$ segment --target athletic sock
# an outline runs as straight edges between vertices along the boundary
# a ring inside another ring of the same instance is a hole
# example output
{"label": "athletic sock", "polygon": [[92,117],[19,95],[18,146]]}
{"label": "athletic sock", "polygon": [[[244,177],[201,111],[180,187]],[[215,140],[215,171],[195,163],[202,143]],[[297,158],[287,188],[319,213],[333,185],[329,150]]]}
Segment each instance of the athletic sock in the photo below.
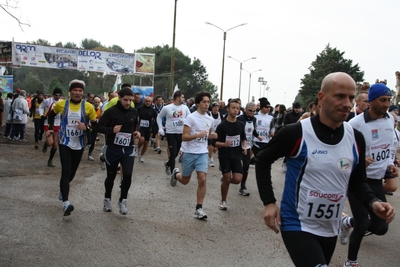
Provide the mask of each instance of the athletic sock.
{"label": "athletic sock", "polygon": [[49,160],[52,160],[53,159],[55,154],[57,150],[57,149],[52,148],[50,152],[50,155]]}
{"label": "athletic sock", "polygon": [[202,208],[202,204],[197,204],[196,206],[196,210]]}

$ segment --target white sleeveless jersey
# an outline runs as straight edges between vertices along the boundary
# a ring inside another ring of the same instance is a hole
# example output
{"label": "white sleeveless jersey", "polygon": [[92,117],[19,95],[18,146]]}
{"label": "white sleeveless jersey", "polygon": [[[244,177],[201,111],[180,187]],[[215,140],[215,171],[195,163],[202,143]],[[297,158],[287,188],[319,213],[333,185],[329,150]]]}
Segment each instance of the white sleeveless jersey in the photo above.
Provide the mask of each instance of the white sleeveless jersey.
{"label": "white sleeveless jersey", "polygon": [[[245,131],[247,143],[247,149],[250,149],[252,147],[253,139],[253,132],[255,128],[254,125],[253,121],[246,121],[244,127],[245,127]],[[257,141],[259,141],[258,138]]]}
{"label": "white sleeveless jersey", "polygon": [[263,140],[261,141],[257,140],[259,139],[254,137],[253,141],[254,140],[256,142],[268,143],[270,139],[270,135],[271,129],[270,130],[271,123],[273,119],[273,116],[266,114],[258,113],[260,114],[258,114],[254,116],[256,119],[256,130],[259,136],[263,137]]}
{"label": "white sleeveless jersey", "polygon": [[305,231],[320,236],[330,237],[338,235],[339,229],[339,224],[351,174],[355,167],[359,161],[359,157],[353,129],[349,124],[344,123],[344,135],[342,139],[338,144],[334,145],[325,144],[318,139],[315,133],[309,118],[301,121],[303,135],[297,154],[291,157],[287,157],[287,169],[284,189],[281,204],[282,231]]}
{"label": "white sleeveless jersey", "polygon": [[392,115],[388,113],[389,117],[380,118],[366,123],[365,122],[364,114],[362,113],[349,121],[349,122],[353,128],[358,130],[363,134],[366,144],[366,157],[370,157],[374,160],[366,169],[367,178],[374,179],[382,179],[384,176],[388,165],[393,162],[391,159],[391,150],[394,140],[393,135],[394,127]]}

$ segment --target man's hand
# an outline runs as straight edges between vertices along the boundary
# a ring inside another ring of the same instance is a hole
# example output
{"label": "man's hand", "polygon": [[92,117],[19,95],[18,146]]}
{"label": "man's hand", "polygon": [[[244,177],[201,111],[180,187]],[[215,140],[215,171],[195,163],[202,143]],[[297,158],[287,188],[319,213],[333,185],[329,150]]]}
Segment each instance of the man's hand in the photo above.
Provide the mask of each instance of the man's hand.
{"label": "man's hand", "polygon": [[113,133],[117,133],[120,132],[120,131],[122,127],[122,125],[115,125],[113,128]]}
{"label": "man's hand", "polygon": [[272,204],[268,204],[265,206],[264,217],[265,224],[270,228],[276,232],[274,233],[279,233],[279,228],[281,224],[280,212],[279,207],[275,204],[277,203],[270,203]]}
{"label": "man's hand", "polygon": [[77,129],[80,130],[86,130],[87,128],[85,124],[86,123],[80,122],[78,122]]}
{"label": "man's hand", "polygon": [[139,131],[134,131],[136,132],[133,132],[134,139],[138,139],[142,136],[141,135]]}
{"label": "man's hand", "polygon": [[387,221],[385,222],[388,224],[393,220],[395,216],[395,212],[393,207],[389,204],[389,203],[376,201],[372,203],[371,206],[375,214],[379,217]]}
{"label": "man's hand", "polygon": [[47,131],[46,132],[46,137],[49,137],[53,135],[54,131],[53,130],[49,130]]}
{"label": "man's hand", "polygon": [[366,157],[365,160],[365,166],[367,167],[374,161],[373,158],[369,157]]}
{"label": "man's hand", "polygon": [[398,171],[397,167],[393,165],[389,165],[388,168],[389,172],[390,171],[393,178],[396,177],[397,179],[398,175]]}
{"label": "man's hand", "polygon": [[164,130],[163,129],[159,129],[158,133],[162,136],[166,135],[165,134]]}

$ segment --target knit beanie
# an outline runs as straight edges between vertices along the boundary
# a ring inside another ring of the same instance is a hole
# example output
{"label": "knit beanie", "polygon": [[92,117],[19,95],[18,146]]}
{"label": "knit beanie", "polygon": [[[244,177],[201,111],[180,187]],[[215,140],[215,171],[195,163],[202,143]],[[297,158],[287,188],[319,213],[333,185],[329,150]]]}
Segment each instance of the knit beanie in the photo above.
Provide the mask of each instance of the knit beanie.
{"label": "knit beanie", "polygon": [[69,91],[74,88],[80,88],[84,90],[85,84],[85,82],[84,81],[75,79],[76,80],[72,80],[69,85]]}
{"label": "knit beanie", "polygon": [[368,101],[370,102],[377,98],[381,96],[392,96],[392,94],[391,89],[384,84],[382,83],[374,83],[370,88],[368,94]]}
{"label": "knit beanie", "polygon": [[53,95],[60,94],[62,95],[62,90],[60,88],[56,87],[53,91]]}
{"label": "knit beanie", "polygon": [[267,98],[263,97],[258,99],[260,102],[260,108],[263,108],[270,105],[270,103]]}
{"label": "knit beanie", "polygon": [[391,105],[389,108],[389,112],[396,110],[400,110],[399,109],[396,105]]}

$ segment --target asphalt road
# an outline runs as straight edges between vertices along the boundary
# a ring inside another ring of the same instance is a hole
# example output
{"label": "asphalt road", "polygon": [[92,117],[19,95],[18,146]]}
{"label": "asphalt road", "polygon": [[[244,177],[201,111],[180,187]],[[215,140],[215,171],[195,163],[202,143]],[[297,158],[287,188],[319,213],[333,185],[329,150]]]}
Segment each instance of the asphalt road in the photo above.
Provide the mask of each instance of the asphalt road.
{"label": "asphalt road", "polygon": [[[163,163],[166,159],[165,147],[166,141],[162,145],[164,150],[161,155],[149,150],[145,156],[145,163],[135,162],[133,181],[128,198],[129,213],[124,216],[119,214],[117,204],[119,195],[118,177],[114,187],[112,203],[114,210],[110,213],[103,212],[102,207],[104,188],[105,171],[101,170],[98,161],[92,162],[87,160],[86,151],[76,177],[71,183],[70,200],[76,207],[71,216],[63,217],[61,203],[58,198],[60,170],[58,154],[55,168],[46,167],[48,155],[33,148],[32,133],[32,124],[27,129],[29,143],[10,142],[0,137],[0,183],[0,266],[217,266],[293,266],[279,234],[275,234],[265,226],[262,216],[263,207],[258,194],[254,173],[254,167],[250,168],[248,183],[249,197],[238,196],[239,185],[231,185],[228,197],[228,211],[222,211],[218,209],[220,198],[220,175],[217,157],[215,156],[216,167],[210,168],[207,181],[207,193],[203,209],[209,217],[207,221],[202,221],[192,218],[196,202],[197,181],[194,176],[188,185],[179,184],[174,188],[169,185],[169,179],[164,172]],[[398,217],[390,226],[389,232],[383,237],[369,236],[364,239],[359,255],[359,262],[364,266],[400,266],[398,243],[400,239],[400,223]],[[273,178],[276,195],[279,200],[283,186],[284,175],[280,170],[281,159],[273,165]],[[330,266],[341,266],[346,258],[347,246],[343,246],[338,243]],[[387,198],[395,208],[400,209],[400,192]],[[99,142],[95,149],[95,155],[99,154],[103,142]],[[344,211],[350,212],[347,204]]]}

